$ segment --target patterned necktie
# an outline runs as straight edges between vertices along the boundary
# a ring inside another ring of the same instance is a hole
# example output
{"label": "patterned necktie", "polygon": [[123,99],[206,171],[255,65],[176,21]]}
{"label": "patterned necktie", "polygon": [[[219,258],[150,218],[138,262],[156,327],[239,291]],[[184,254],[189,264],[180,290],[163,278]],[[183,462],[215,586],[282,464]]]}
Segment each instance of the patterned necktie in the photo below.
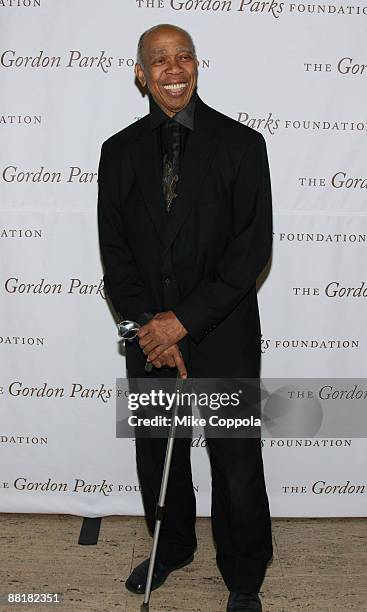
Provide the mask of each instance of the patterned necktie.
{"label": "patterned necktie", "polygon": [[170,212],[173,200],[178,195],[175,191],[177,181],[178,181],[180,149],[180,125],[172,119],[166,121],[163,127],[163,172],[162,183],[163,191],[166,203],[166,209],[167,213]]}

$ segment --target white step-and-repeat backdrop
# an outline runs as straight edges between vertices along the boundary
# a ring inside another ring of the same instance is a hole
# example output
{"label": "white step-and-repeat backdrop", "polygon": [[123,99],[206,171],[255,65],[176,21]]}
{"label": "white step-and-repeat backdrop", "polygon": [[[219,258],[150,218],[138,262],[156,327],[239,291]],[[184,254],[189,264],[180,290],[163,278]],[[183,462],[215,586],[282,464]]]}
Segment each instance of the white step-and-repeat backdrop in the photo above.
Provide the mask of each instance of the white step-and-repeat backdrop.
{"label": "white step-and-repeat backdrop", "polygon": [[[274,207],[274,248],[271,272],[259,292],[263,338],[262,377],[364,377],[366,372],[366,241],[367,229],[366,104],[367,60],[365,42],[367,2],[321,2],[233,0],[1,0],[0,5],[1,50],[0,149],[1,224],[0,327],[1,376],[0,381],[0,512],[58,512],[89,516],[143,513],[135,468],[134,440],[115,439],[115,380],[125,374],[125,363],[117,342],[116,327],[104,297],[96,221],[97,168],[102,141],[148,112],[147,101],[135,87],[133,69],[139,33],[157,23],[170,22],[188,29],[194,38],[200,63],[199,92],[204,101],[233,118],[260,131],[266,139],[271,169]],[[263,449],[272,516],[359,516],[367,514],[366,439],[351,436],[321,437],[314,432],[314,438],[263,437]],[[203,438],[191,449],[199,515],[210,513],[210,471]]]}

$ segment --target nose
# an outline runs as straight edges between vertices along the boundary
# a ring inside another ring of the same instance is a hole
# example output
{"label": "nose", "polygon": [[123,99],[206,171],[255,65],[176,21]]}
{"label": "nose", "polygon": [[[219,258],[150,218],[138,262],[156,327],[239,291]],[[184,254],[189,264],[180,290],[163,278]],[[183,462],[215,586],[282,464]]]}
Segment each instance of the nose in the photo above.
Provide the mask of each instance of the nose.
{"label": "nose", "polygon": [[166,71],[170,73],[178,73],[182,71],[182,66],[181,68],[180,64],[174,56],[172,56],[168,58],[168,65]]}

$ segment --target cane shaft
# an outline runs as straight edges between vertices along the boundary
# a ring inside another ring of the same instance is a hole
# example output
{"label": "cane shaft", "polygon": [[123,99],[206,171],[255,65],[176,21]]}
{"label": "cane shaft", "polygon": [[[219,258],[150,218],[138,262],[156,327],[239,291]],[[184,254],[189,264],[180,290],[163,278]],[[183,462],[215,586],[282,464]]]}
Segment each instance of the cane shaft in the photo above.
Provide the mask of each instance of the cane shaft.
{"label": "cane shaft", "polygon": [[[162,521],[164,517],[165,501],[170,471],[176,427],[176,417],[178,413],[179,404],[176,401],[172,409],[170,430],[168,436],[165,459],[162,475],[162,479],[158,503],[156,509],[156,518],[151,555],[149,564],[145,591],[143,605],[148,606],[151,591],[151,587],[157,551],[160,530]],[[183,380],[177,376],[175,388],[176,393],[182,386]],[[142,608],[148,610],[148,607]]]}

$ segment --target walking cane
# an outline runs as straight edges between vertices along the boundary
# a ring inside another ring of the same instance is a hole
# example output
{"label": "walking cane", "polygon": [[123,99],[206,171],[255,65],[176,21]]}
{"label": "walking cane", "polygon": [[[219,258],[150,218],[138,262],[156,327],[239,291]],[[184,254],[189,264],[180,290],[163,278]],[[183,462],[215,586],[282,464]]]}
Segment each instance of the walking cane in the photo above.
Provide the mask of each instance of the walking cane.
{"label": "walking cane", "polygon": [[[141,606],[141,612],[149,612],[149,602],[151,591],[151,587],[160,531],[162,521],[164,517],[165,501],[168,481],[169,477],[176,427],[176,417],[178,413],[178,402],[175,403],[172,409],[170,430],[168,436],[165,459],[160,490],[159,499],[156,508],[156,519],[152,546],[145,590],[143,602]],[[181,390],[183,385],[183,379],[178,375],[176,379],[175,389],[175,393]]]}
{"label": "walking cane", "polygon": [[[170,471],[176,428],[176,417],[178,413],[179,403],[175,402],[172,409],[171,419],[171,423],[168,436],[165,459],[158,502],[156,508],[156,519],[151,553],[143,602],[141,606],[141,612],[149,612],[149,603],[151,591],[151,587],[158,545],[160,530],[164,514],[166,493]],[[124,320],[118,323],[118,332],[120,337],[126,340],[130,340],[134,339],[141,324],[133,321]],[[184,379],[177,375],[175,386],[175,393],[182,390]],[[146,361],[145,371],[150,372],[152,368],[152,364]],[[151,319],[150,313],[144,313],[145,322]]]}

